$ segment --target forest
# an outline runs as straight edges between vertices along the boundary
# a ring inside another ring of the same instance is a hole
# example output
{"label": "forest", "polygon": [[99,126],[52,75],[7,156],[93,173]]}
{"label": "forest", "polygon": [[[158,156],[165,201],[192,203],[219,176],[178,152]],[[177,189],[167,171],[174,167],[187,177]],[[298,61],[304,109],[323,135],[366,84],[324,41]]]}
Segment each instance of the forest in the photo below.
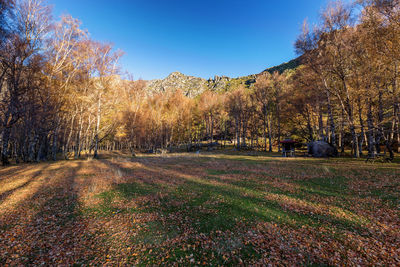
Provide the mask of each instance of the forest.
{"label": "forest", "polygon": [[[255,74],[234,78],[216,76],[208,80],[175,72],[164,79],[142,80],[123,70],[123,52],[110,43],[94,40],[81,21],[67,14],[53,20],[55,13],[45,0],[0,0],[0,148],[2,165],[0,169],[0,266],[400,266],[400,87],[400,0],[381,0],[333,1],[322,10],[317,24],[303,23],[294,43],[295,59]],[[332,157],[309,156],[314,143],[325,143],[332,152]],[[204,1],[167,1],[167,5],[195,3],[192,11],[216,3]],[[131,15],[129,4],[149,1],[115,1]],[[288,144],[297,146],[295,157],[284,157]],[[298,1],[284,2],[283,12],[294,10]],[[152,1],[152,6],[164,12],[161,1]],[[78,6],[102,2],[84,0]],[[123,12],[114,7],[119,17]],[[101,24],[96,12],[95,22]],[[266,1],[273,6],[277,1]],[[71,0],[67,4],[76,8]]]}
{"label": "forest", "polygon": [[400,150],[400,90],[399,86],[400,34],[400,2],[396,0],[361,0],[346,4],[339,1],[330,3],[321,14],[319,24],[313,25],[305,24],[295,43],[295,49],[301,60],[300,66],[280,72],[258,74],[255,83],[239,85],[224,91],[207,90],[192,98],[179,91],[149,92],[145,90],[146,81],[136,80],[121,70],[119,60],[124,55],[111,44],[93,40],[78,20],[66,14],[56,21],[52,19],[51,8],[40,0],[0,0],[0,127],[1,159],[4,166],[14,162],[34,162],[81,157],[84,151],[97,159],[100,150],[152,151],[177,148],[188,150],[197,149],[204,144],[233,145],[237,150],[246,149],[269,151],[281,151],[280,141],[289,137],[304,143],[316,140],[325,140],[340,152],[357,158],[387,151],[392,159]]}

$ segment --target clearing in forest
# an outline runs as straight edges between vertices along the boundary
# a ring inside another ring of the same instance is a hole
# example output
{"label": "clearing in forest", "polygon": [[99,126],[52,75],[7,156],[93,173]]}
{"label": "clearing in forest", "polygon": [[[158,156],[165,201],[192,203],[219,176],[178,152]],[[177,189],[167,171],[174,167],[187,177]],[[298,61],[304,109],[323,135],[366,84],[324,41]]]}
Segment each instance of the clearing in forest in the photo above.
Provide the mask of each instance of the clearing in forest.
{"label": "clearing in forest", "polygon": [[294,264],[361,265],[383,264],[400,265],[400,179],[400,168],[398,164],[370,164],[350,159],[334,159],[326,160],[293,158],[285,159],[268,156],[231,155],[210,153],[201,155],[187,154],[173,154],[165,156],[144,155],[133,159],[117,155],[97,160],[81,160],[13,166],[0,169],[0,265],[111,264],[159,265],[163,264],[196,265],[226,265],[274,263],[280,265]]}

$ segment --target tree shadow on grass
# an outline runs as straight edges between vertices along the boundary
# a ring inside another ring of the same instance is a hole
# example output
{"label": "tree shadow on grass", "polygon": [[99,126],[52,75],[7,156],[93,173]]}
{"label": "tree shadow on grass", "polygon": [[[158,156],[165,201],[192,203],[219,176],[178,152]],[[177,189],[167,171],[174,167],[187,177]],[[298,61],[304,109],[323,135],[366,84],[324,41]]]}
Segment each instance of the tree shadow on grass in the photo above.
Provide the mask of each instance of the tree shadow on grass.
{"label": "tree shadow on grass", "polygon": [[[134,168],[131,173],[125,164],[114,162],[104,162],[111,168],[124,170],[127,179],[123,179],[113,185],[111,190],[100,194],[105,200],[105,206],[113,208],[115,198],[120,198],[127,203],[140,198],[148,199],[140,208],[124,211],[158,214],[151,220],[146,222],[147,226],[132,239],[132,243],[149,246],[153,248],[152,254],[148,253],[147,258],[149,264],[156,263],[162,252],[161,248],[167,246],[169,251],[175,253],[171,260],[187,256],[198,251],[184,251],[179,247],[180,243],[172,243],[169,239],[203,236],[209,238],[215,237],[215,233],[219,231],[225,231],[237,236],[246,233],[255,226],[267,222],[277,223],[283,229],[289,229],[295,233],[304,226],[308,229],[315,229],[316,242],[322,242],[327,238],[342,243],[341,236],[336,236],[332,231],[350,232],[356,235],[363,235],[367,230],[363,224],[353,220],[349,220],[329,213],[323,213],[314,214],[306,209],[306,213],[284,208],[285,203],[281,201],[280,196],[284,198],[305,200],[302,195],[272,187],[265,190],[259,187],[254,187],[252,183],[236,183],[231,180],[222,179],[218,176],[227,174],[216,172],[209,176],[203,172],[196,174],[196,170],[190,170],[190,163],[172,170],[170,164],[174,165],[174,160],[138,160],[145,170],[138,175]],[[331,188],[323,183],[316,181],[315,187],[323,191],[321,196],[327,193],[333,197],[331,193],[336,193],[339,188]],[[205,253],[213,253],[218,249],[214,246],[206,249]],[[264,197],[269,193],[274,194],[277,198],[273,199]],[[249,254],[248,259],[252,259],[258,255]],[[302,194],[309,194],[316,189],[312,189],[309,193],[306,189]],[[321,227],[326,230],[322,233],[318,233]],[[347,244],[343,243],[346,249],[351,249]],[[199,165],[193,164],[194,168],[198,169]],[[196,241],[185,239],[188,243]],[[194,161],[192,157],[185,159]],[[238,172],[234,174],[248,174]],[[307,188],[312,185],[303,185]],[[304,205],[301,201],[298,205]],[[114,216],[110,213],[106,216]]]}
{"label": "tree shadow on grass", "polygon": [[77,263],[85,264],[91,261],[95,256],[103,252],[92,249],[94,242],[87,230],[87,225],[79,218],[79,206],[75,180],[78,172],[82,167],[82,162],[76,161],[74,167],[68,169],[68,175],[57,175],[53,177],[48,177],[43,183],[40,188],[31,198],[26,200],[15,209],[15,214],[7,217],[13,219],[7,223],[14,224],[8,229],[0,233],[4,249],[0,254],[0,263],[4,264],[21,265],[71,265]]}
{"label": "tree shadow on grass", "polygon": [[[170,179],[181,180],[181,184],[174,190],[160,186],[160,182],[150,184],[147,179],[135,177],[136,182],[115,185],[113,192],[117,192],[121,196],[128,199],[162,192],[166,193],[157,206],[150,207],[154,210],[167,216],[169,213],[178,212],[193,219],[193,224],[198,226],[198,230],[208,232],[216,230],[224,230],[233,229],[236,223],[240,220],[252,221],[277,222],[296,227],[307,225],[314,227],[334,227],[345,230],[365,232],[366,230],[361,222],[336,217],[330,214],[299,213],[294,211],[282,208],[283,203],[265,198],[264,194],[268,193],[255,189],[249,184],[240,185],[221,179],[217,176],[209,176],[205,177],[188,175],[183,171],[174,171],[158,166],[149,165],[148,172],[149,177],[165,173],[166,179]],[[274,194],[293,199],[302,199],[300,195],[295,196],[291,193],[280,190],[276,188],[271,188]],[[112,163],[113,168],[121,168],[120,164]],[[181,203],[180,207],[171,205],[171,203]],[[192,197],[194,192],[196,196]]]}
{"label": "tree shadow on grass", "polygon": [[[151,247],[153,252],[144,254],[142,260],[150,265],[157,263],[163,252],[162,248],[166,247],[170,253],[172,262],[193,253],[196,257],[230,250],[222,248],[227,241],[226,247],[230,249],[230,243],[238,242],[235,246],[240,246],[242,259],[253,260],[260,256],[254,251],[255,247],[245,245],[242,240],[248,231],[260,223],[262,225],[267,222],[276,223],[282,227],[288,227],[295,232],[307,225],[308,229],[318,229],[322,228],[356,232],[365,230],[361,224],[328,214],[304,214],[283,208],[279,200],[266,199],[261,189],[255,189],[250,185],[237,185],[228,180],[221,179],[217,176],[208,176],[203,173],[194,176],[192,171],[181,170],[175,171],[156,162],[144,163],[146,171],[146,176],[135,176],[135,172],[124,174],[130,177],[124,182],[114,184],[112,190],[102,193],[106,205],[112,210],[115,198],[120,198],[127,203],[140,198],[147,198],[149,202],[143,202],[140,209],[125,210],[125,212],[156,213],[156,217],[141,226],[143,230],[137,233],[131,240],[133,244]],[[202,236],[214,239],[219,231],[231,233],[227,240],[223,238],[207,249],[200,249],[183,251],[178,243],[171,241],[184,239],[190,244],[196,242],[196,236]],[[127,166],[117,162],[105,163],[114,169],[123,168],[128,172]],[[275,194],[285,197],[293,197],[277,188]],[[317,238],[323,240],[329,231],[320,234],[316,231]],[[174,186],[170,186],[171,179],[175,180]],[[111,212],[105,216],[115,216]],[[221,264],[225,261],[221,260]]]}
{"label": "tree shadow on grass", "polygon": [[6,191],[0,194],[0,204],[4,201],[5,201],[7,197],[8,197],[19,190],[29,185],[36,180],[37,180],[37,178],[41,176],[44,171],[46,171],[46,170],[48,166],[46,166],[44,167],[38,171],[37,171],[29,178],[25,182],[20,185],[16,187]]}
{"label": "tree shadow on grass", "polygon": [[32,165],[28,163],[22,163],[22,164],[11,166],[1,167],[0,165],[0,178],[2,178],[10,175],[15,176],[16,176],[21,173],[26,172],[27,166],[28,166]]}

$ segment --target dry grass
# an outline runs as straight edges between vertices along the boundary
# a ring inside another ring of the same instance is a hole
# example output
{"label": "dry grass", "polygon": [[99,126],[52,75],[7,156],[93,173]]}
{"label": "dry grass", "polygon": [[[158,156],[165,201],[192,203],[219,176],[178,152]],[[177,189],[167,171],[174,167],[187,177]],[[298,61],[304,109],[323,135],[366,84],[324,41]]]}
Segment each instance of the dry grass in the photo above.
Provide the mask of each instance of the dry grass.
{"label": "dry grass", "polygon": [[111,264],[170,265],[235,265],[240,264],[317,265],[400,265],[400,204],[399,200],[400,184],[400,167],[396,164],[366,164],[360,161],[345,159],[324,160],[316,159],[287,159],[265,156],[229,155],[221,154],[172,154],[160,156],[145,155],[132,159],[116,154],[97,160],[68,161],[15,166],[0,169],[0,265]]}

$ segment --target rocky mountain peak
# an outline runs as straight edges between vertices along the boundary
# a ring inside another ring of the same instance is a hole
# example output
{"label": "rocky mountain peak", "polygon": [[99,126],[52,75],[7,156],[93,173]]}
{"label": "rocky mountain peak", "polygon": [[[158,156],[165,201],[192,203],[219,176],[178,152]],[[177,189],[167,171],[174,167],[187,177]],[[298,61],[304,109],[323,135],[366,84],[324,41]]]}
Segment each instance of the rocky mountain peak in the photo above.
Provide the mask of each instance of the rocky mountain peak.
{"label": "rocky mountain peak", "polygon": [[[146,89],[150,94],[160,92],[173,91],[181,90],[186,96],[193,97],[197,96],[206,90],[219,91],[228,91],[240,85],[243,85],[249,87],[253,85],[256,81],[258,74],[235,78],[231,78],[226,76],[216,76],[207,80],[202,78],[186,75],[178,71],[170,73],[165,79],[159,79],[147,81]],[[297,67],[300,63],[299,57],[287,63],[268,69],[263,72],[271,72],[277,71],[282,72],[287,69],[292,69]]]}
{"label": "rocky mountain peak", "polygon": [[187,75],[185,75],[178,71],[176,71],[171,73],[170,73],[168,77],[167,76],[167,80],[169,78],[182,78],[186,76]]}
{"label": "rocky mountain peak", "polygon": [[176,71],[167,76],[165,79],[160,79],[149,81],[147,83],[147,90],[152,93],[170,91],[174,92],[175,91],[180,90],[190,97],[194,97],[202,92],[207,89],[206,80],[201,78],[186,75]]}

